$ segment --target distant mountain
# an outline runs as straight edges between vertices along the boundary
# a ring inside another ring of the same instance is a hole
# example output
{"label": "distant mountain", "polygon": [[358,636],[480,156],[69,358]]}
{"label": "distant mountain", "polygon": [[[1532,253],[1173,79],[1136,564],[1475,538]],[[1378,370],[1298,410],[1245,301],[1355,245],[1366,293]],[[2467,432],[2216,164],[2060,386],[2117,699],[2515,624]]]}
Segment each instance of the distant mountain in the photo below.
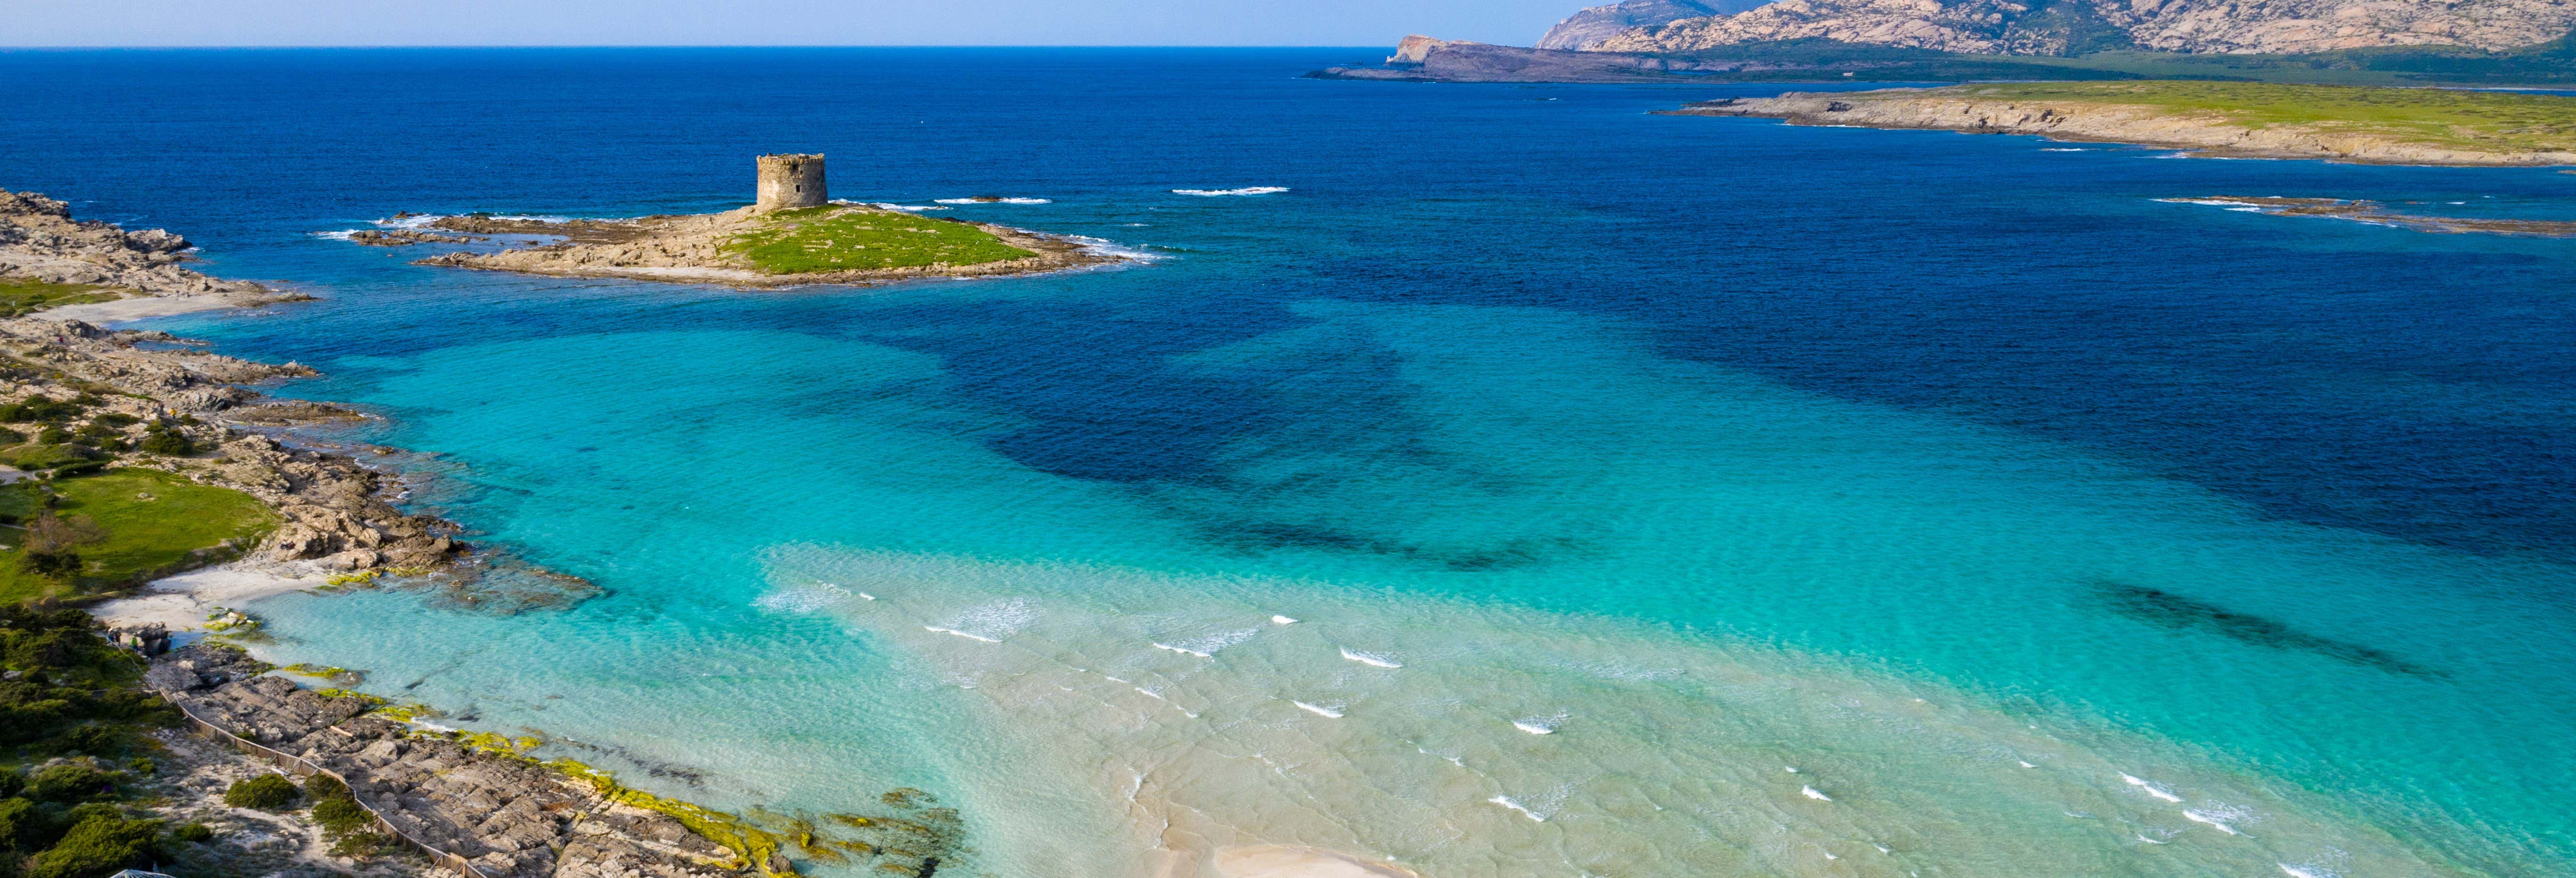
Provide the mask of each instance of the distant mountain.
{"label": "distant mountain", "polygon": [[1637,28],[1665,25],[1678,20],[1736,13],[1760,6],[1765,0],[1719,0],[1715,2],[1700,0],[1628,0],[1620,3],[1582,9],[1557,24],[1536,44],[1536,48],[1560,50],[1588,50],[1598,43]]}
{"label": "distant mountain", "polygon": [[[2576,0],[1935,0],[1782,0],[1738,13],[1716,13],[1635,26],[1610,36],[1582,36],[1572,48],[1598,52],[1691,53],[1724,46],[1811,38],[1978,54],[2073,55],[2116,49],[2145,49],[2171,52],[2292,54],[2395,46],[2462,46],[2498,51],[2556,40],[2576,28]],[[1606,23],[1628,7],[1702,5],[1696,0],[1636,0],[1630,3],[1582,10],[1548,35],[1552,40],[1584,21]]]}

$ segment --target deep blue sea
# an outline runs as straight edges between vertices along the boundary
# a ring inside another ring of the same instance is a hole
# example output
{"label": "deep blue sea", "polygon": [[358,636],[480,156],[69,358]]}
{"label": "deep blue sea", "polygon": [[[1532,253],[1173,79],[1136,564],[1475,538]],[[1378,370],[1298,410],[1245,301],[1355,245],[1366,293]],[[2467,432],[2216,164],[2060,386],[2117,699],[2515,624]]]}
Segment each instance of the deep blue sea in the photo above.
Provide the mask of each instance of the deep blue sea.
{"label": "deep blue sea", "polygon": [[[602,50],[24,51],[0,53],[0,185],[70,199],[78,216],[185,233],[211,273],[298,288],[318,301],[148,321],[242,357],[308,363],[326,374],[280,390],[381,414],[358,438],[414,450],[422,501],[497,548],[605,590],[572,609],[495,613],[412,587],[266,598],[274,659],[368,668],[370,692],[445,709],[453,726],[544,735],[646,788],[726,806],[832,813],[914,785],[964,814],[969,848],[940,874],[1219,876],[1316,849],[1428,875],[2576,875],[2576,241],[2425,232],[2168,200],[2222,196],[2360,197],[2431,215],[2576,219],[2576,177],[2553,169],[2431,169],[2187,158],[2156,149],[1650,115],[1686,102],[1797,86],[1417,85],[1306,80],[1301,72],[1384,54],[1383,50]],[[363,248],[327,236],[405,211],[603,217],[728,209],[749,201],[754,153],[827,152],[834,195],[1101,239],[1153,258],[1126,268],[1028,278],[768,292],[466,272],[409,265],[432,248]],[[1046,203],[938,205],[984,194]]]}

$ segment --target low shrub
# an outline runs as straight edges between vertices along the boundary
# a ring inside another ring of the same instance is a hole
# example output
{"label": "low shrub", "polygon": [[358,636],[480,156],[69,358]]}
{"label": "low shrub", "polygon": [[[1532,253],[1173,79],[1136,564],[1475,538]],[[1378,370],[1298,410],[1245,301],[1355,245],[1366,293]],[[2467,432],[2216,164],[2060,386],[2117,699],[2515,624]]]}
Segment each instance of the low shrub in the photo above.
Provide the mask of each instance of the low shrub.
{"label": "low shrub", "polygon": [[330,833],[336,834],[365,829],[372,823],[372,816],[352,798],[344,796],[321,801],[312,808],[313,819]]}
{"label": "low shrub", "polygon": [[32,776],[27,791],[30,797],[42,801],[72,802],[84,800],[113,793],[115,776],[91,766],[75,762],[52,766],[38,771]]}
{"label": "low shrub", "polygon": [[91,878],[117,869],[151,865],[162,823],[156,820],[132,820],[111,816],[93,816],[80,822],[49,850],[34,857],[26,874],[28,878]]}
{"label": "low shrub", "polygon": [[369,858],[381,852],[393,842],[389,836],[373,832],[354,832],[342,836],[335,841],[328,852],[333,856],[360,859]]}
{"label": "low shrub", "polygon": [[301,794],[296,786],[283,775],[273,773],[233,783],[225,792],[223,798],[227,804],[236,807],[266,810],[280,810],[292,804]]}
{"label": "low shrub", "polygon": [[336,778],[328,774],[316,773],[305,780],[301,789],[306,798],[318,803],[337,798],[346,798],[352,794],[346,785]]}
{"label": "low shrub", "polygon": [[187,843],[201,843],[213,840],[214,834],[211,828],[202,823],[192,822],[176,828],[172,833],[172,837],[175,841]]}
{"label": "low shrub", "polygon": [[[26,798],[10,798],[0,801],[0,849],[28,850],[41,847],[49,824],[45,814],[38,810],[36,803]],[[0,859],[6,859],[8,855],[0,852]]]}
{"label": "low shrub", "polygon": [[176,432],[167,430],[152,430],[139,444],[139,450],[153,454],[183,457],[193,455],[197,450],[195,444],[185,436]]}
{"label": "low shrub", "polygon": [[57,401],[40,394],[20,402],[0,406],[0,421],[11,422],[32,422],[39,421],[54,422],[65,421],[78,416],[84,407],[79,398],[67,401]]}

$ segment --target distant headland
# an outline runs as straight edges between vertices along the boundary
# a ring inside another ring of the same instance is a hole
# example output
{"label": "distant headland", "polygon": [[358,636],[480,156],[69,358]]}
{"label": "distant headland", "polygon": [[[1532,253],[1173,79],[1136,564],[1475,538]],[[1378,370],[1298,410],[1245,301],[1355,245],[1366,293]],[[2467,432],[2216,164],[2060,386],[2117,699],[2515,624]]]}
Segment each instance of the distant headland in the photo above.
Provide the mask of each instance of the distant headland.
{"label": "distant headland", "polygon": [[904,210],[829,200],[823,154],[780,154],[758,156],[757,201],[750,206],[712,214],[648,216],[628,219],[558,219],[488,215],[396,216],[394,230],[353,233],[352,241],[369,244],[502,242],[499,250],[465,249],[418,260],[421,264],[554,275],[766,287],[824,284],[873,284],[928,277],[986,277],[1037,273],[1123,261],[1119,257],[1072,238],[956,219],[923,217]]}
{"label": "distant headland", "polygon": [[1796,124],[2040,135],[2062,140],[2129,143],[2197,151],[2216,156],[2323,159],[2356,163],[2476,166],[2576,165],[2576,98],[2542,94],[2198,81],[1977,83],[1943,88],[1785,94],[1771,98],[1737,98],[1691,103],[1671,114],[1778,118]]}

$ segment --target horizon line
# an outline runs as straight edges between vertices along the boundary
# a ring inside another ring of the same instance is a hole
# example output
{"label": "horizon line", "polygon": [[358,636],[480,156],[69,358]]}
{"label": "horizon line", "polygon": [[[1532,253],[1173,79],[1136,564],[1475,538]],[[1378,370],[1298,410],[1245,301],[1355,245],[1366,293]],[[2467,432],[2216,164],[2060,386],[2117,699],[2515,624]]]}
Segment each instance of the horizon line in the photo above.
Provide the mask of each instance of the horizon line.
{"label": "horizon line", "polygon": [[1385,48],[1377,44],[1328,45],[1206,44],[1179,43],[1169,44],[1006,43],[998,44],[795,44],[738,43],[714,44],[661,43],[461,44],[172,44],[132,45],[0,45],[0,52],[27,51],[90,51],[337,49],[342,50],[403,49],[860,49],[1324,49]]}

